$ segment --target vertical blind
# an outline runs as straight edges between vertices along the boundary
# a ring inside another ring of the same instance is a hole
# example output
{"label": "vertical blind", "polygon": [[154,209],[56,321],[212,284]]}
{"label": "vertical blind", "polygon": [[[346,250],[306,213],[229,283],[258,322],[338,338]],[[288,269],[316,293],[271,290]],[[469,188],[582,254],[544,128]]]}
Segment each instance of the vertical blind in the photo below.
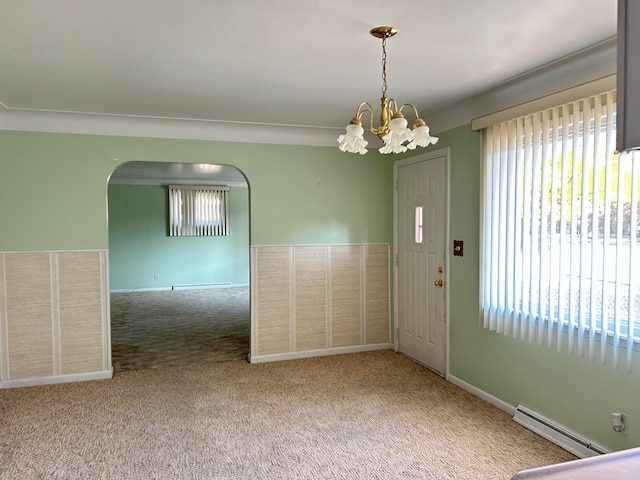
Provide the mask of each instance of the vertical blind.
{"label": "vertical blind", "polygon": [[229,187],[213,186],[203,186],[169,185],[169,204],[170,236],[221,236],[228,235],[228,197]]}
{"label": "vertical blind", "polygon": [[615,155],[615,92],[609,92],[544,111],[500,123],[485,129],[484,184],[482,226],[482,265],[481,320],[484,327],[528,341],[552,346],[605,362],[607,354],[607,339],[613,343],[613,362],[616,366],[626,348],[627,367],[631,370],[634,341],[640,339],[640,153]]}

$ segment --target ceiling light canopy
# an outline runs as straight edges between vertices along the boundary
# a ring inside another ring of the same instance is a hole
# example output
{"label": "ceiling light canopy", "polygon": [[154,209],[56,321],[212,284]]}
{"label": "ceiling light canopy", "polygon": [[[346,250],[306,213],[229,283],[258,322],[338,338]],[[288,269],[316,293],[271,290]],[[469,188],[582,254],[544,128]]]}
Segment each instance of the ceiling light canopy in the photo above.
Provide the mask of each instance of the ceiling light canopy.
{"label": "ceiling light canopy", "polygon": [[[363,102],[358,106],[356,115],[347,126],[345,134],[338,136],[339,149],[344,152],[366,154],[368,142],[364,138],[364,130],[361,118],[365,112],[369,112],[369,129],[385,144],[379,149],[379,153],[402,153],[409,149],[413,150],[418,146],[425,147],[430,144],[435,144],[439,139],[430,135],[428,126],[419,116],[416,108],[413,104],[407,103],[399,105],[394,98],[387,99],[386,60],[386,39],[395,35],[397,31],[394,27],[386,26],[382,26],[371,29],[370,33],[375,37],[382,39],[382,76],[383,80],[382,89],[380,121],[380,126],[374,128],[373,121],[374,110],[370,102]],[[405,107],[410,108],[413,112],[415,119],[412,126],[413,130],[407,128],[407,121],[401,112]]]}

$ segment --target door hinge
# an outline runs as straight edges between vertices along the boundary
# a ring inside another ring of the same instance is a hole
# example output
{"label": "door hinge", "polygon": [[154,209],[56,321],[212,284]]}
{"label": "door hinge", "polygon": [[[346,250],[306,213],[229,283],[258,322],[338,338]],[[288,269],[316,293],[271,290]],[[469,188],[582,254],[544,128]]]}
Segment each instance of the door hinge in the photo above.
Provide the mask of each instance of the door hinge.
{"label": "door hinge", "polygon": [[396,192],[399,190],[399,180],[397,179],[396,178],[394,188]]}
{"label": "door hinge", "polygon": [[394,263],[395,261],[395,266],[399,266],[399,256],[397,253],[395,256]]}

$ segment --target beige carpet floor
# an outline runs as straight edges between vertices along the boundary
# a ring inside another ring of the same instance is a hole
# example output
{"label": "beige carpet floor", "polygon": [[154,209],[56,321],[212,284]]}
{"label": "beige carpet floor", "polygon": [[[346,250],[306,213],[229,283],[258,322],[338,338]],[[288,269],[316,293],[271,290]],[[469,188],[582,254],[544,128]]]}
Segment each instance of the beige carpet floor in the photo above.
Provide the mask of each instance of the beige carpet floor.
{"label": "beige carpet floor", "polygon": [[187,364],[245,359],[249,353],[250,335],[249,287],[224,288],[154,291],[111,294],[111,324],[112,364],[116,371],[186,365]]}
{"label": "beige carpet floor", "polygon": [[510,416],[392,351],[373,352],[252,365],[244,360],[118,372],[111,380],[0,390],[0,479],[457,479],[508,479],[519,470],[574,459],[572,455],[513,422]]}

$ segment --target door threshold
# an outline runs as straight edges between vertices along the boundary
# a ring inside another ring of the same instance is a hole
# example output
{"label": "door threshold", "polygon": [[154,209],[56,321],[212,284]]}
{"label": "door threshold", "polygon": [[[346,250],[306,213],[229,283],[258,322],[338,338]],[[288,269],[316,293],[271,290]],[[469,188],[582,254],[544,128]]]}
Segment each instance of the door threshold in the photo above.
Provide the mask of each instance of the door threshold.
{"label": "door threshold", "polygon": [[437,370],[422,362],[402,352],[398,351],[396,352],[401,355],[415,363],[440,376],[443,378],[446,378],[446,374]]}

